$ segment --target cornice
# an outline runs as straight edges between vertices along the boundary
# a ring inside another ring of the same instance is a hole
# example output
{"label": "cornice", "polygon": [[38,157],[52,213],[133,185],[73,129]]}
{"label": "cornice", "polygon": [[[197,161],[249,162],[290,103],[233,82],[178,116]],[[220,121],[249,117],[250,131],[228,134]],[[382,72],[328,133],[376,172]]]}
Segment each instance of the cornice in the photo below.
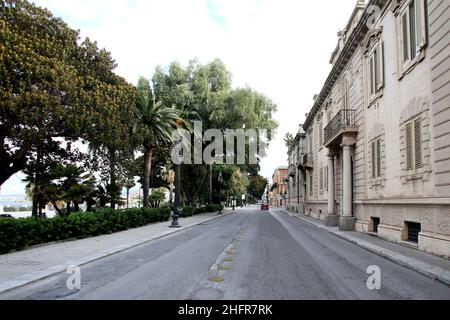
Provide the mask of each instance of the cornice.
{"label": "cornice", "polygon": [[347,65],[356,50],[366,36],[368,30],[367,23],[372,14],[371,10],[369,10],[372,6],[376,6],[386,2],[386,0],[370,0],[365,9],[360,20],[350,36],[327,79],[308,116],[303,127],[306,132],[312,124],[314,118],[324,102],[330,94],[331,90]]}

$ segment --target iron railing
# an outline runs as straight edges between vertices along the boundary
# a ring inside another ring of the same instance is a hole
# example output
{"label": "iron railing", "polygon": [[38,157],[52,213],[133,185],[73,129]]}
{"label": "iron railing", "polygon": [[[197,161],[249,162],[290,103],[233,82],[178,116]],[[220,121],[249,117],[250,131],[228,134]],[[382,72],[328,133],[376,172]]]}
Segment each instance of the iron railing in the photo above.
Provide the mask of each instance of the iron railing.
{"label": "iron railing", "polygon": [[338,131],[344,128],[356,127],[356,110],[344,109],[339,111],[337,115],[334,118],[327,126],[324,130],[324,141],[326,142],[330,140]]}

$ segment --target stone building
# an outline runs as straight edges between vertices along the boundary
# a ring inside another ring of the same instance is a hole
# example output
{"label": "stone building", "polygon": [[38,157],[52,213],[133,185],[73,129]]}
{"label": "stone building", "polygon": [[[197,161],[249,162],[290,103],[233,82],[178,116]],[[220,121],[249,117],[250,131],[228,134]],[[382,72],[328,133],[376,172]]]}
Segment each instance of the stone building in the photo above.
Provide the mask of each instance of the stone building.
{"label": "stone building", "polygon": [[289,168],[284,167],[280,167],[275,170],[272,179],[272,183],[270,187],[270,205],[273,207],[286,207],[287,201],[288,189],[288,185],[286,181],[287,173]]}
{"label": "stone building", "polygon": [[[338,44],[331,58],[332,69],[303,126],[304,133],[297,136],[296,146],[289,149],[291,182],[290,193],[304,194],[292,208],[316,218],[324,220],[327,225],[338,226],[345,231],[354,230],[373,233],[384,239],[417,247],[421,250],[450,258],[450,7],[448,0],[371,0],[367,2],[359,0],[345,29],[339,32]],[[299,150],[304,153],[298,157]]]}

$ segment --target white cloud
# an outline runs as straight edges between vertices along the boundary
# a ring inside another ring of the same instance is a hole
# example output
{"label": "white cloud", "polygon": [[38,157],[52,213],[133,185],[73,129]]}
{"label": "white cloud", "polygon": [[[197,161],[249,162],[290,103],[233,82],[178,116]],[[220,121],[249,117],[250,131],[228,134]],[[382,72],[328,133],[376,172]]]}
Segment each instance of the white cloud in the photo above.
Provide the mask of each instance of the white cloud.
{"label": "white cloud", "polygon": [[280,106],[276,117],[280,124],[279,133],[270,148],[268,157],[263,161],[263,175],[270,177],[275,168],[287,162],[286,149],[282,140],[286,132],[296,133],[300,124],[312,105],[312,97],[320,91],[331,68],[328,61],[337,41],[337,30],[345,27],[357,0],[327,0],[317,1],[283,0],[211,0],[207,1],[195,0],[76,0],[35,0],[37,4],[48,8],[58,16],[62,17],[72,27],[81,30],[82,36],[88,36],[111,51],[119,65],[117,72],[131,82],[135,83],[140,75],[151,77],[156,65],[167,65],[174,60],[186,63],[197,56],[204,64],[217,57],[223,60],[234,76],[234,85],[241,86],[247,84],[271,98]]}

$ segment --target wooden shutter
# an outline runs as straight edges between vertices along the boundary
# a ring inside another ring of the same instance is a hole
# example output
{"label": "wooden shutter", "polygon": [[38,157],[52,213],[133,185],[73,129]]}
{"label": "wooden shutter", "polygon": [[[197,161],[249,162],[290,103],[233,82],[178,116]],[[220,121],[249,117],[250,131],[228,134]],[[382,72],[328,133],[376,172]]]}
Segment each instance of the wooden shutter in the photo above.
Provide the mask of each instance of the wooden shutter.
{"label": "wooden shutter", "polygon": [[406,160],[407,170],[409,171],[414,170],[414,157],[413,152],[414,154],[413,145],[413,125],[410,123],[406,125]]}
{"label": "wooden shutter", "polygon": [[378,140],[377,143],[377,153],[376,151],[377,157],[377,162],[376,160],[377,166],[377,177],[381,177],[381,140]]}
{"label": "wooden shutter", "polygon": [[415,163],[415,167],[416,169],[424,167],[423,166],[423,162],[422,141],[422,124],[420,119],[418,119],[414,121],[414,145]]}

